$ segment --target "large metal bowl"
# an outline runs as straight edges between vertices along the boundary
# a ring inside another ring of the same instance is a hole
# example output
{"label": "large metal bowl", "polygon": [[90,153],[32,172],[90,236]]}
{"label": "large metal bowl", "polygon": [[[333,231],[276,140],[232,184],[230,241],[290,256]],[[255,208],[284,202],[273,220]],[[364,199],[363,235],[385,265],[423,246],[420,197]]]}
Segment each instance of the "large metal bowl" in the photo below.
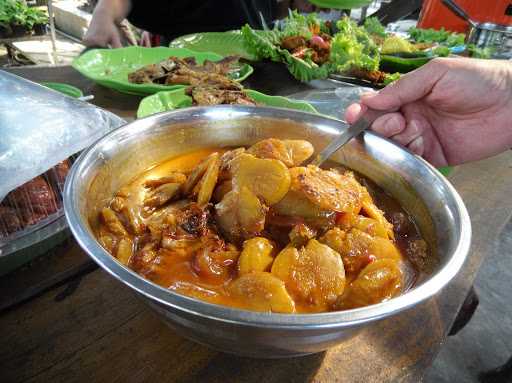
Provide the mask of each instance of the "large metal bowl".
{"label": "large metal bowl", "polygon": [[143,171],[165,159],[203,147],[226,147],[249,145],[263,138],[302,138],[311,141],[317,150],[321,149],[346,127],[343,122],[311,114],[281,109],[232,106],[193,108],[159,114],[133,122],[106,135],[80,156],[67,179],[64,196],[65,212],[72,232],[83,249],[105,270],[134,290],[150,304],[173,329],[183,336],[224,351],[256,357],[287,357],[321,351],[340,343],[374,321],[394,315],[431,297],[451,281],[460,269],[469,250],[471,233],[469,217],[461,198],[444,177],[424,161],[387,140],[371,133],[366,133],[337,153],[333,159],[367,176],[398,200],[409,213],[414,216],[424,237],[434,251],[431,261],[432,273],[418,281],[414,288],[402,295],[384,303],[347,311],[299,315],[259,313],[210,304],[169,291],[139,276],[112,257],[98,244],[93,233],[99,210],[122,185]]}

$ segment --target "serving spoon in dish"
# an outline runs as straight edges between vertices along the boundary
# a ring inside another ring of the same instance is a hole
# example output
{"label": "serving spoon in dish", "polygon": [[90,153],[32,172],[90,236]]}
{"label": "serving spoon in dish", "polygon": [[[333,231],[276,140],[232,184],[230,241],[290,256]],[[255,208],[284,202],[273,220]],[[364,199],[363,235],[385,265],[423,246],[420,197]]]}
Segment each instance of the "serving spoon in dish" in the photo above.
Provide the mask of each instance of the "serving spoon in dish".
{"label": "serving spoon in dish", "polygon": [[367,109],[354,124],[350,125],[347,129],[328,145],[308,164],[312,165],[319,166],[327,160],[330,156],[336,152],[353,138],[369,128],[376,119],[385,114],[389,113],[389,111],[384,111],[372,109]]}

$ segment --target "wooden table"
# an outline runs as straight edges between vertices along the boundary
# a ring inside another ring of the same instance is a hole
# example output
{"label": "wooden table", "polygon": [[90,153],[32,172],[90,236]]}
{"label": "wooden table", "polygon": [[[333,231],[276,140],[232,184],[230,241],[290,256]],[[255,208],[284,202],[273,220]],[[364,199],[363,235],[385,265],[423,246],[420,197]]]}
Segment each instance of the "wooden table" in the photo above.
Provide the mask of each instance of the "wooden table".
{"label": "wooden table", "polygon": [[[512,153],[508,152],[491,159],[458,167],[449,178],[464,199],[472,220],[473,238],[471,253],[461,272],[454,281],[435,298],[394,318],[377,323],[351,340],[326,352],[299,358],[282,360],[257,360],[224,354],[186,340],[165,326],[153,312],[126,287],[93,264],[72,239],[31,264],[2,278],[0,284],[0,373],[0,381],[5,382],[118,382],[297,382],[419,382],[439,350],[482,262],[491,249],[512,212]],[[36,81],[63,81],[79,87],[87,94],[95,94],[94,103],[129,119],[133,118],[139,99],[117,93],[93,84],[68,67],[54,68],[24,68],[12,69],[12,72]],[[272,71],[257,67],[250,83],[258,90],[279,94],[303,90],[304,86],[293,82],[284,71],[277,69],[272,78],[267,77]]]}

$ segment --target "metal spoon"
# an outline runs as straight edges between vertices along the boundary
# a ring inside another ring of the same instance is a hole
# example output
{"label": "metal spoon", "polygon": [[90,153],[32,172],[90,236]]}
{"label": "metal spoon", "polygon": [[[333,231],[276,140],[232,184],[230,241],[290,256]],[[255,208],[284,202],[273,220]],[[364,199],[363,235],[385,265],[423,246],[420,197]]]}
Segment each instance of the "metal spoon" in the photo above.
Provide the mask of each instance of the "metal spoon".
{"label": "metal spoon", "polygon": [[353,124],[319,153],[310,163],[312,165],[319,166],[329,158],[333,154],[337,151],[353,138],[357,136],[362,132],[368,129],[377,118],[390,112],[371,109],[367,109],[361,117]]}

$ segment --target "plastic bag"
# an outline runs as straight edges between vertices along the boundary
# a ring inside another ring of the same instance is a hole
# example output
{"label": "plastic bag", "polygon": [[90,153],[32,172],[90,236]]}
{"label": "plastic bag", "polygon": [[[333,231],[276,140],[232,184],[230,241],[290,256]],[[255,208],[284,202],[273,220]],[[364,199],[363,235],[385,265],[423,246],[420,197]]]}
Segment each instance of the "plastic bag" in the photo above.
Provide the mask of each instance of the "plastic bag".
{"label": "plastic bag", "polygon": [[72,155],[87,147],[108,132],[126,123],[124,120],[109,112],[93,105],[64,95],[19,77],[0,70],[0,201],[12,190],[41,174]]}
{"label": "plastic bag", "polygon": [[311,104],[319,113],[339,119],[343,119],[345,110],[349,105],[359,100],[361,94],[373,90],[370,88],[355,86],[342,86],[334,89],[322,90],[317,90],[317,89],[305,91],[286,96],[293,99],[306,101]]}

